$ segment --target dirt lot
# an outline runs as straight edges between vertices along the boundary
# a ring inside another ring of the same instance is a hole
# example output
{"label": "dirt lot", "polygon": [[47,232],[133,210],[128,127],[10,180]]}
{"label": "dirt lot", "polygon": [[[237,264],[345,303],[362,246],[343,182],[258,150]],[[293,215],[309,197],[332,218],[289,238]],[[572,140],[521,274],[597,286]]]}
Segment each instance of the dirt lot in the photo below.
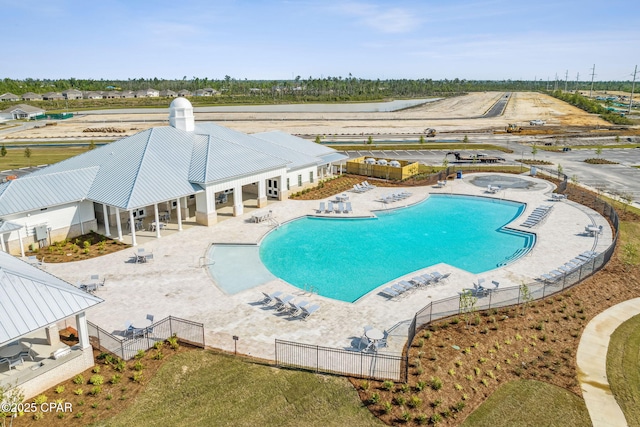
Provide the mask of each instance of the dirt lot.
{"label": "dirt lot", "polygon": [[[445,99],[406,110],[394,112],[356,113],[196,113],[196,121],[211,121],[247,133],[277,130],[299,135],[347,135],[418,134],[428,127],[436,128],[440,132],[470,132],[502,130],[509,122],[527,126],[530,120],[541,119],[547,122],[545,128],[564,126],[609,127],[608,123],[597,117],[541,93],[515,92],[512,96],[502,117],[490,118],[470,118],[483,115],[503,94],[499,92],[469,93],[464,96]],[[150,127],[168,125],[168,114],[146,113],[141,110],[136,114],[85,115],[59,123],[55,126],[45,126],[4,135],[4,140],[23,139],[73,139],[86,140],[106,138],[114,139],[133,134]],[[88,128],[109,128],[122,129],[125,133],[105,132],[82,132]]]}

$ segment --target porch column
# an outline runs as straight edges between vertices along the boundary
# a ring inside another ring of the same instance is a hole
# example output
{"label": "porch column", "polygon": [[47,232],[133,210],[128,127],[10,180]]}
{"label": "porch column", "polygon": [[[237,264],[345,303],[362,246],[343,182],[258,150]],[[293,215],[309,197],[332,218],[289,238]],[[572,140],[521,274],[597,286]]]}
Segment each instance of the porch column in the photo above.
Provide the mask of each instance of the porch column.
{"label": "porch column", "polygon": [[243,214],[243,202],[242,185],[236,185],[234,188],[234,203],[233,216],[239,216]]}
{"label": "porch column", "polygon": [[186,219],[189,218],[189,212],[188,201],[187,197],[184,197],[182,198],[181,209],[183,209],[182,213],[182,217]]}
{"label": "porch column", "polygon": [[4,238],[4,234],[0,234],[0,240],[1,248],[3,252],[7,252],[5,245]]}
{"label": "porch column", "polygon": [[215,192],[208,188],[204,192],[196,193],[196,223],[204,225],[211,226],[217,223],[217,214],[215,206]]}
{"label": "porch column", "polygon": [[287,187],[286,174],[279,177],[280,185],[279,194],[278,199],[282,201],[283,200],[287,200],[288,198],[288,191],[289,191]]}
{"label": "porch column", "polygon": [[25,257],[25,255],[23,243],[21,235],[20,229],[17,230],[21,254],[22,257]]}
{"label": "porch column", "polygon": [[260,208],[265,207],[267,204],[266,187],[266,182],[263,178],[263,180],[258,181],[258,190],[257,203],[257,207]]}
{"label": "porch column", "polygon": [[84,350],[84,349],[91,348],[91,345],[89,339],[88,329],[86,316],[85,312],[81,312],[75,316],[76,320],[76,323],[78,334],[80,348]]}
{"label": "porch column", "polygon": [[182,225],[182,215],[180,198],[177,198],[176,201],[176,211],[177,215],[178,231],[182,231],[183,230]]}
{"label": "porch column", "polygon": [[155,223],[156,225],[155,229],[156,233],[156,238],[161,238],[160,229],[159,212],[157,203],[155,204],[154,205]]}
{"label": "porch column", "polygon": [[116,207],[115,210],[116,220],[118,236],[118,240],[121,241],[123,240],[122,230],[120,214],[119,208]]}
{"label": "porch column", "polygon": [[129,210],[129,221],[132,239],[132,246],[137,246],[135,230],[135,221],[132,210]]}
{"label": "porch column", "polygon": [[111,235],[110,231],[108,207],[106,204],[103,204],[103,211],[105,230],[105,235],[106,237],[110,237]]}

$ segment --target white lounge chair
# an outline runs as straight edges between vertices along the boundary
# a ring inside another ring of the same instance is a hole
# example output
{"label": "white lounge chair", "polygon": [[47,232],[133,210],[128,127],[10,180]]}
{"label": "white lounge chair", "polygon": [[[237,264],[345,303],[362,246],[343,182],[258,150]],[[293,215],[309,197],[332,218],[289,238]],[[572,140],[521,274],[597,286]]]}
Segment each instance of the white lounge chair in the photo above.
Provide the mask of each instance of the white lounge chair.
{"label": "white lounge chair", "polygon": [[325,213],[329,213],[333,212],[333,204],[330,200],[327,205],[327,209],[326,209]]}
{"label": "white lounge chair", "polygon": [[276,304],[272,307],[279,311],[285,310],[287,307],[288,302],[294,299],[294,295],[286,295],[282,297],[278,296],[275,296],[274,299],[276,300]]}
{"label": "white lounge chair", "polygon": [[319,203],[319,207],[316,212],[317,213],[321,213],[325,211],[325,202],[321,202]]}
{"label": "white lounge chair", "polygon": [[340,202],[334,205],[334,211],[336,214],[341,213],[344,211],[344,206],[342,202]]}
{"label": "white lounge chair", "polygon": [[345,213],[352,213],[352,207],[351,202],[346,202]]}
{"label": "white lounge chair", "polygon": [[265,297],[259,302],[266,305],[267,305],[276,300],[274,299],[282,294],[282,291],[276,291],[271,294],[268,294],[263,291],[262,293]]}
{"label": "white lounge chair", "polygon": [[314,305],[308,306],[300,307],[301,311],[300,317],[304,320],[305,320],[321,307],[317,304],[312,304]]}
{"label": "white lounge chair", "polygon": [[400,293],[393,289],[389,287],[382,289],[380,292],[382,295],[390,299],[396,298],[396,297],[400,296]]}
{"label": "white lounge chair", "polygon": [[368,181],[364,181],[362,184],[366,187],[364,188],[371,189],[375,189],[376,187],[376,186],[369,184]]}

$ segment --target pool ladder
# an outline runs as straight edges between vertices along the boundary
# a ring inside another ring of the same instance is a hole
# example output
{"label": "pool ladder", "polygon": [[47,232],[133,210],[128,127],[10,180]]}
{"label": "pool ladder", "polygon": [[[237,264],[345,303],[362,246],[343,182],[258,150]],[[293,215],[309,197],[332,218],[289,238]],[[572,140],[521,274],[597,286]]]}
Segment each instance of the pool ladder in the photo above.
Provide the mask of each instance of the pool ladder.
{"label": "pool ladder", "polygon": [[303,289],[303,293],[306,294],[308,293],[309,295],[318,294],[318,289],[313,286],[314,285],[309,285],[305,284]]}

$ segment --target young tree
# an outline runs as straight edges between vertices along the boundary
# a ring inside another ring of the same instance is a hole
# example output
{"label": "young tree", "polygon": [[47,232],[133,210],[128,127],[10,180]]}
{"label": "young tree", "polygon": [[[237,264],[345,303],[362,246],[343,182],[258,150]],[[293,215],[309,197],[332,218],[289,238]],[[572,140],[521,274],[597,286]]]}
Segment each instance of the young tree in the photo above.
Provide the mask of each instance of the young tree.
{"label": "young tree", "polygon": [[28,147],[26,147],[24,151],[24,157],[28,158],[29,160],[32,154],[32,150]]}
{"label": "young tree", "polygon": [[533,300],[533,296],[531,295],[530,290],[526,283],[522,282],[520,286],[520,295],[519,299],[522,306],[522,315],[525,315],[527,309],[530,304]]}
{"label": "young tree", "polygon": [[470,326],[471,320],[476,310],[476,304],[478,299],[471,290],[468,289],[463,291],[460,295],[460,302],[459,300],[460,308],[460,313],[462,313],[464,317],[467,329]]}
{"label": "young tree", "polygon": [[424,135],[420,135],[419,142],[420,144],[424,144],[425,143],[425,139]]}
{"label": "young tree", "polygon": [[563,173],[563,168],[561,164],[558,164],[557,167],[558,178],[560,178],[560,177]]}
{"label": "young tree", "polygon": [[538,151],[537,145],[534,143],[532,147],[531,152],[533,156],[533,160],[535,161],[535,157]]}
{"label": "young tree", "polygon": [[321,143],[321,139],[320,135],[317,135],[315,139],[315,143],[319,144]]}
{"label": "young tree", "polygon": [[6,410],[12,408],[23,402],[24,398],[24,394],[22,390],[17,387],[12,388],[9,384],[4,386],[0,386],[0,403],[3,403],[3,408],[0,409],[0,419],[2,427],[7,427],[7,419],[10,419],[8,427],[12,427],[14,418],[18,415],[18,411],[14,411]]}
{"label": "young tree", "polygon": [[91,139],[89,146],[88,145],[88,150],[94,150],[96,147],[95,142],[92,140]]}
{"label": "young tree", "polygon": [[7,155],[7,151],[4,143],[0,149],[0,155],[1,157],[5,157]]}
{"label": "young tree", "polygon": [[603,149],[602,145],[598,145],[595,151],[597,158],[599,159],[602,153]]}
{"label": "young tree", "polygon": [[369,145],[373,143],[373,139],[371,135],[369,137],[368,135],[367,144],[369,144]]}
{"label": "young tree", "polygon": [[620,198],[624,205],[623,212],[626,212],[627,208],[633,201],[633,194],[632,194],[628,192],[624,192],[620,194]]}

